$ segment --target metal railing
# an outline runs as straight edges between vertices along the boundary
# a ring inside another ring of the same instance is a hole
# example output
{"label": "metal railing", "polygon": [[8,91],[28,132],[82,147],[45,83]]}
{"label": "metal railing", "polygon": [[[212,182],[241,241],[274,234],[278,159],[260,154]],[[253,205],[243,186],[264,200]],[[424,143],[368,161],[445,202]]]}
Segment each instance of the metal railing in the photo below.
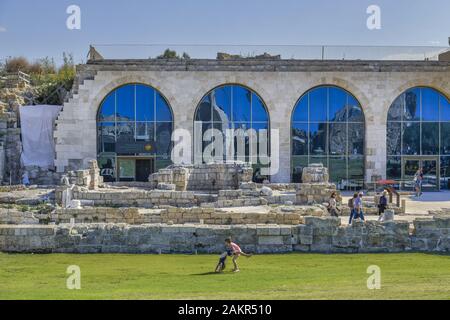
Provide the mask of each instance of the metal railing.
{"label": "metal railing", "polygon": [[264,45],[214,44],[210,45],[198,44],[172,44],[93,44],[92,46],[106,59],[142,59],[155,58],[163,54],[166,49],[170,49],[177,52],[180,59],[183,53],[187,53],[190,58],[201,59],[216,59],[219,52],[242,58],[251,58],[258,57],[268,59],[272,58],[291,59],[320,60],[414,60],[418,61],[431,60],[438,60],[439,55],[449,50],[449,47],[425,46],[373,46],[317,45]]}

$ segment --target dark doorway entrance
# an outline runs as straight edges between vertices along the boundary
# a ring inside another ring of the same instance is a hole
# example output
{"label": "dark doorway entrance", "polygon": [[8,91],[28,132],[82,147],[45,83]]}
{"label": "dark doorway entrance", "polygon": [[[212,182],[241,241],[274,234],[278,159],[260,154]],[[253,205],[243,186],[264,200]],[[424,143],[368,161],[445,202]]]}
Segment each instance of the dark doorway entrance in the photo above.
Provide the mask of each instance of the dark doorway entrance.
{"label": "dark doorway entrance", "polygon": [[136,159],[136,181],[143,182],[148,182],[149,175],[154,172],[153,171],[153,159]]}

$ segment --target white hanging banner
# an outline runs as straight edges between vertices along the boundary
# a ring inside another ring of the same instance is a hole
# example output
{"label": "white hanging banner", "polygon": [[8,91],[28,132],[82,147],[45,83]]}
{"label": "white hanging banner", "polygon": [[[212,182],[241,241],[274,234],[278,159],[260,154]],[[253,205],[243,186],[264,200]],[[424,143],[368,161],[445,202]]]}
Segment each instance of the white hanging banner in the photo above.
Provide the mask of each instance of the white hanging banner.
{"label": "white hanging banner", "polygon": [[47,105],[36,105],[34,106],[20,106],[20,115],[22,142],[22,148],[21,161],[24,166],[37,166],[43,168],[54,167],[55,150],[53,134],[55,121],[63,106]]}

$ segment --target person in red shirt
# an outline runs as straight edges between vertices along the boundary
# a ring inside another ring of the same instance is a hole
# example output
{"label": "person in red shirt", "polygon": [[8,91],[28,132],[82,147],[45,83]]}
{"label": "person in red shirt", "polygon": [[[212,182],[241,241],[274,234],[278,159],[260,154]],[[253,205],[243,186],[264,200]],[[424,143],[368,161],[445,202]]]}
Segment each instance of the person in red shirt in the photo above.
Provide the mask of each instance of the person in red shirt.
{"label": "person in red shirt", "polygon": [[242,255],[248,258],[252,256],[251,254],[244,253],[239,246],[235,243],[231,241],[231,238],[227,238],[225,241],[225,244],[227,248],[227,251],[231,252],[233,258],[232,260],[234,265],[234,269],[233,272],[238,272],[240,271],[238,266],[237,263],[237,259],[238,259],[240,255]]}

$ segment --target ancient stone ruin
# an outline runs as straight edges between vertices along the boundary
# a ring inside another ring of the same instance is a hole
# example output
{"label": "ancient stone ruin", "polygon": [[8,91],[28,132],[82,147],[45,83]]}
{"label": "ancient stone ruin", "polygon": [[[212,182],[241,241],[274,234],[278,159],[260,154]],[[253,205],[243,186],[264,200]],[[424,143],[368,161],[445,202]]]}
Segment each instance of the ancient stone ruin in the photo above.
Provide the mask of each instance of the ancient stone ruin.
{"label": "ancient stone ruin", "polygon": [[[15,210],[0,211],[0,251],[13,252],[50,252],[85,253],[108,252],[143,253],[187,253],[198,252],[211,253],[222,252],[223,238],[230,236],[241,244],[245,251],[262,253],[285,252],[399,252],[411,250],[449,252],[450,244],[447,232],[450,228],[450,216],[443,215],[422,221],[417,219],[412,226],[408,222],[394,220],[394,213],[401,212],[400,208],[390,203],[383,222],[365,222],[355,221],[349,226],[342,225],[340,218],[330,217],[325,206],[332,192],[339,193],[334,185],[328,182],[328,170],[321,165],[313,165],[303,169],[303,184],[260,184],[252,182],[252,167],[242,163],[189,165],[185,166],[172,165],[151,175],[148,182],[136,186],[117,183],[105,183],[99,173],[97,161],[91,160],[86,170],[70,171],[64,175],[54,193],[55,205],[47,204],[44,209],[41,202],[25,211]],[[367,214],[376,214],[376,206],[364,208]],[[349,213],[343,209],[343,216]],[[25,203],[32,203],[32,198]]]}

